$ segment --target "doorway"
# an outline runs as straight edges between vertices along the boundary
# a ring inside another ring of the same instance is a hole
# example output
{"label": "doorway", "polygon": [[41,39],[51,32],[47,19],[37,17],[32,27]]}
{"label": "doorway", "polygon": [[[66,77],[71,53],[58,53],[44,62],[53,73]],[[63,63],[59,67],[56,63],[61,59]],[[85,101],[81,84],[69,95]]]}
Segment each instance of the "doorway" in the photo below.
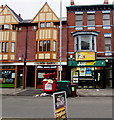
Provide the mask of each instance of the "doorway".
{"label": "doorway", "polygon": [[27,69],[27,76],[26,87],[34,87],[35,81],[35,66],[28,66]]}

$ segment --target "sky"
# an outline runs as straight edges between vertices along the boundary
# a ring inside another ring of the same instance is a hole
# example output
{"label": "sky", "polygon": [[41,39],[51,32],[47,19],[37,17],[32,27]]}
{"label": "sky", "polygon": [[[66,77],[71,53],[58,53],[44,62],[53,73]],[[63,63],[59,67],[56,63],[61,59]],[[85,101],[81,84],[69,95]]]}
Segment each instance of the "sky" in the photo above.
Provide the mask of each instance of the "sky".
{"label": "sky", "polygon": [[[0,6],[2,5],[6,5],[6,4],[18,14],[21,14],[21,17],[24,19],[33,19],[35,16],[45,3],[46,2],[48,3],[51,8],[59,18],[60,14],[60,0],[0,0]],[[77,5],[90,5],[99,4],[103,4],[104,0],[74,0],[76,6]],[[66,7],[69,6],[70,6],[70,0],[62,0],[62,17],[66,17]],[[112,3],[114,0],[109,0],[109,4],[113,4]]]}

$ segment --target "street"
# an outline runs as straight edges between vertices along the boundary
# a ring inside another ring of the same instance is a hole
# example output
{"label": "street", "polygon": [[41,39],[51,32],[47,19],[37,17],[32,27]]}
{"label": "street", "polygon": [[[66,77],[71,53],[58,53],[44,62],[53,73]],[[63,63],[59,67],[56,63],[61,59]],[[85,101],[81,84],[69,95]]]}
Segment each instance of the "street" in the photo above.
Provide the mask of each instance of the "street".
{"label": "street", "polygon": [[[3,96],[2,99],[2,117],[5,118],[53,118],[54,114],[53,109],[53,101],[52,97],[43,97],[25,96]],[[67,99],[67,104],[68,114],[68,118],[112,118],[112,97],[70,97],[68,98]]]}

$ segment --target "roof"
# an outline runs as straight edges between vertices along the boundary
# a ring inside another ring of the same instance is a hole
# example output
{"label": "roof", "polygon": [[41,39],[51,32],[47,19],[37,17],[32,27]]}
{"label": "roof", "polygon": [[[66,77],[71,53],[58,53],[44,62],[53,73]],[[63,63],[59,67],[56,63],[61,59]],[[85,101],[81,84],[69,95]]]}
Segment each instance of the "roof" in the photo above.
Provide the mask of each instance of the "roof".
{"label": "roof", "polygon": [[65,7],[68,8],[66,9],[70,11],[81,10],[114,10],[114,4],[100,4],[96,5],[77,5],[79,6],[75,5]]}
{"label": "roof", "polygon": [[14,10],[12,10],[7,4],[6,6],[15,18],[20,22],[24,21],[23,20],[20,16],[15,13]]}

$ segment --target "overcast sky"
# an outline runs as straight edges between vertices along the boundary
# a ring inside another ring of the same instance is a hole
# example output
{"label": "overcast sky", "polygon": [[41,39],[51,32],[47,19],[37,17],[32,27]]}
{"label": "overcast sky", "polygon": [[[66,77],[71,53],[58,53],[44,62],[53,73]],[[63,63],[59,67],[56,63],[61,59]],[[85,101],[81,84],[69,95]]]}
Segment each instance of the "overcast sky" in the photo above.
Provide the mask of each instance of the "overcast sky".
{"label": "overcast sky", "polygon": [[[38,12],[45,3],[46,2],[48,3],[51,8],[59,18],[60,14],[60,0],[0,0],[0,5],[4,5],[6,4],[18,14],[20,13],[22,18],[25,19],[33,19]],[[99,4],[103,4],[104,0],[74,0],[76,6],[77,5],[86,5]],[[70,6],[70,0],[62,0],[62,16],[65,17],[66,15],[66,6]],[[109,0],[109,4],[113,4],[112,3],[114,0]]]}

